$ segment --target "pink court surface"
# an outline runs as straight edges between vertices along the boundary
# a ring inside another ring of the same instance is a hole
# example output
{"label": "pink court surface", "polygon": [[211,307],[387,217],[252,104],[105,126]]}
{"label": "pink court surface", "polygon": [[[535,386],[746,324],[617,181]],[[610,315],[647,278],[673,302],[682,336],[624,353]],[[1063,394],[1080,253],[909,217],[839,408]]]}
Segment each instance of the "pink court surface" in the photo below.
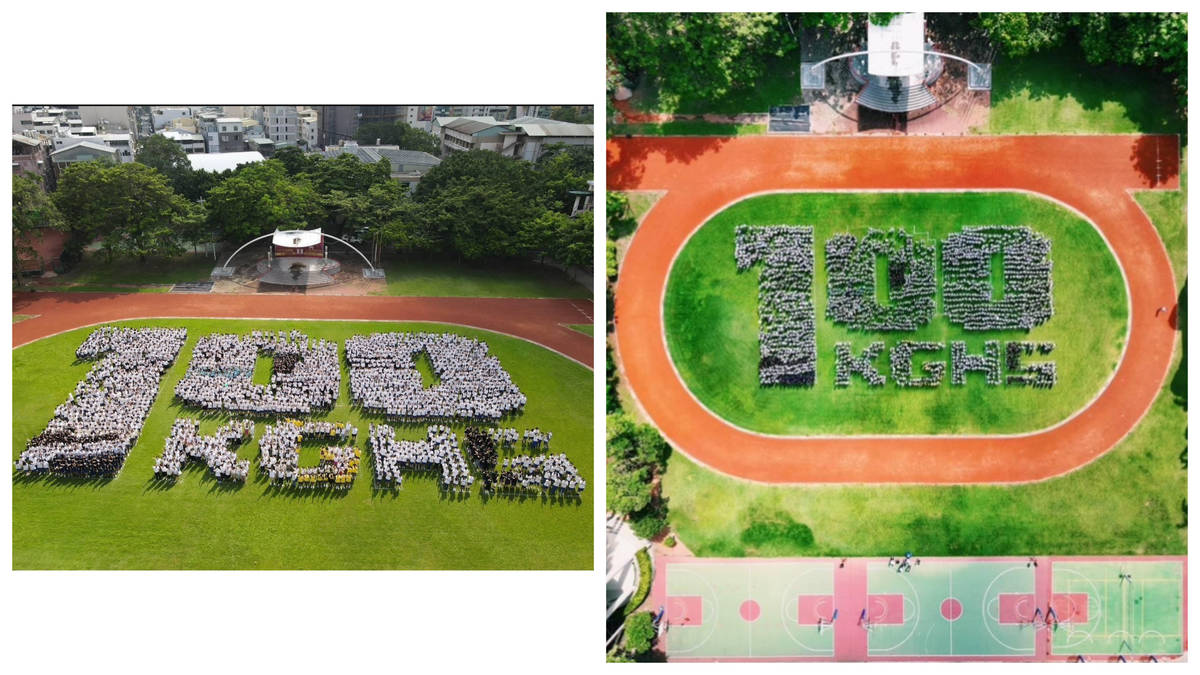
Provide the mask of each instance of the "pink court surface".
{"label": "pink court surface", "polygon": [[661,618],[657,647],[672,661],[1002,661],[1021,662],[1185,660],[1186,654],[1186,557],[1158,557],[912,558],[906,566],[901,558],[799,559],[721,559],[657,556],[650,606]]}

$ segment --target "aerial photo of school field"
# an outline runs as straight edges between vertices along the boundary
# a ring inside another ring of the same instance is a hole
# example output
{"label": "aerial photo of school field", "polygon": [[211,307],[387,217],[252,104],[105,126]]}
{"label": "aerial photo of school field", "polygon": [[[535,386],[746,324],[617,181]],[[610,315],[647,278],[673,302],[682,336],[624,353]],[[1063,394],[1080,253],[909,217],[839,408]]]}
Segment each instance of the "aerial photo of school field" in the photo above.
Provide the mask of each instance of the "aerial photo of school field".
{"label": "aerial photo of school field", "polygon": [[[96,143],[71,141],[71,122],[90,110],[32,107],[14,113],[60,129],[23,134],[36,150],[48,132],[69,151],[100,156],[53,166],[53,173],[14,172],[13,401],[13,569],[227,570],[430,569],[591,569],[593,565],[593,345],[590,283],[592,147],[548,145],[531,160],[476,148],[442,156],[380,144],[361,157],[331,143],[324,153],[288,145],[267,159],[256,153],[184,153],[172,140],[186,132],[151,130],[149,110],[128,106],[133,134],[136,160],[113,159]],[[363,141],[390,133],[438,153],[436,137],[398,121],[363,123]],[[388,166],[416,154],[430,159],[419,171]],[[192,161],[199,154],[232,167],[216,174]],[[220,106],[193,106],[187,112],[226,120]],[[294,106],[271,106],[270,115],[295,115]]]}
{"label": "aerial photo of school field", "polygon": [[608,15],[608,567],[609,660],[817,660],[1156,661],[1186,659],[1187,500],[1186,247],[1186,14],[661,13]]}

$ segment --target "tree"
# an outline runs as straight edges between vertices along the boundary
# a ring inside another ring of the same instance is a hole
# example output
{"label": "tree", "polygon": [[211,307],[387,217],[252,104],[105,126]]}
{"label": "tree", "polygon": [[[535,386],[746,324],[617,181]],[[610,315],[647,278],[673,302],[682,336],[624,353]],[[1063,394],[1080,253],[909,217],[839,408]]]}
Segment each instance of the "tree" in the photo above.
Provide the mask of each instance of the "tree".
{"label": "tree", "polygon": [[1097,13],[981,13],[974,24],[985,30],[992,41],[1010,56],[1022,56],[1055,46],[1065,41],[1078,42],[1089,63],[1143,66],[1161,70],[1170,77],[1176,91],[1180,115],[1186,118],[1187,96],[1187,18],[1185,13]]}
{"label": "tree", "polygon": [[12,217],[13,269],[17,276],[19,286],[21,282],[22,259],[42,262],[36,249],[28,239],[44,228],[61,228],[64,220],[51,198],[42,188],[40,178],[14,173],[12,189]]}
{"label": "tree", "polygon": [[55,203],[63,213],[72,235],[72,245],[80,247],[97,238],[101,239],[101,249],[110,263],[117,256],[131,257],[143,262],[150,256],[172,256],[182,252],[182,232],[194,226],[199,211],[173,191],[165,176],[157,170],[137,162],[113,166],[91,162],[71,166],[64,172],[55,196]]}
{"label": "tree", "polygon": [[105,182],[110,198],[104,207],[111,226],[100,243],[109,260],[116,256],[134,258],[141,262],[152,256],[171,257],[183,252],[181,243],[183,230],[191,226],[197,216],[196,212],[188,202],[174,192],[163,174],[139,163],[117,165],[106,170]]}
{"label": "tree", "polygon": [[653,614],[648,611],[634,613],[628,616],[625,621],[625,641],[627,650],[635,656],[642,654],[649,650],[656,635],[656,631],[653,621]]}
{"label": "tree", "polygon": [[347,194],[365,196],[372,185],[384,183],[391,180],[390,161],[385,158],[376,163],[363,162],[356,155],[343,154],[331,159],[316,159],[303,174],[310,178],[314,189],[321,194],[328,194],[333,191],[341,191]]}
{"label": "tree", "polygon": [[106,216],[105,203],[110,196],[105,185],[106,171],[111,165],[101,161],[92,161],[72,164],[64,169],[52,198],[63,217],[65,226],[69,236],[60,259],[65,266],[70,266],[82,259],[84,247],[98,237],[107,234],[113,224]]}
{"label": "tree", "polygon": [[606,413],[619,413],[621,409],[618,391],[619,380],[619,376],[615,362],[612,353],[612,349],[610,345],[607,348],[606,371]]}
{"label": "tree", "polygon": [[423,176],[414,196],[415,207],[408,215],[408,222],[393,243],[400,247],[407,243],[438,251],[453,252],[472,260],[487,257],[509,257],[529,251],[521,242],[522,234],[529,235],[530,226],[546,209],[534,169],[528,162],[481,150],[454,154]]}
{"label": "tree", "polygon": [[608,13],[607,18],[608,51],[628,79],[635,80],[642,74],[655,77],[659,87],[659,106],[665,113],[673,110],[681,99],[717,100],[734,90],[750,88],[765,74],[768,58],[785,56],[797,46],[797,38],[779,13],[693,13],[663,12],[659,13]]}
{"label": "tree", "polygon": [[227,169],[221,172],[215,172],[203,170],[191,170],[182,178],[176,188],[177,192],[182,196],[192,202],[198,202],[207,197],[209,191],[224,180],[235,173],[235,169]]}
{"label": "tree", "polygon": [[606,503],[609,509],[617,513],[630,514],[641,510],[649,504],[652,496],[652,475],[648,468],[625,461],[614,461],[609,464],[606,491]]}
{"label": "tree", "polygon": [[552,106],[548,115],[550,119],[564,122],[582,124],[591,124],[593,120],[591,106]]}
{"label": "tree", "polygon": [[547,255],[552,259],[569,266],[587,267],[593,264],[593,215],[589,210],[572,217],[558,212],[547,210],[533,220],[528,221],[521,226],[517,237],[518,249],[522,252]]}
{"label": "tree", "polygon": [[289,178],[282,163],[274,159],[263,162],[246,165],[210,190],[206,203],[209,224],[227,241],[241,242],[277,229],[305,228],[323,219],[325,214],[316,192],[306,177]]}
{"label": "tree", "polygon": [[554,212],[547,212],[548,216],[557,220],[557,226],[554,231],[554,241],[551,252],[555,260],[568,266],[589,267],[593,266],[593,212],[584,211],[571,218]]}
{"label": "tree", "polygon": [[193,170],[185,152],[178,144],[162,135],[154,134],[137,141],[136,162],[157,170],[165,176],[174,190],[182,195],[188,179]]}
{"label": "tree", "polygon": [[361,125],[356,132],[355,137],[356,141],[363,145],[374,145],[378,143],[385,145],[397,145],[400,149],[425,152],[436,155],[439,151],[437,138],[427,132],[413,127],[402,121],[396,121],[395,123],[381,122],[373,122]]}
{"label": "tree", "polygon": [[569,192],[586,190],[588,181],[592,180],[594,167],[593,161],[594,155],[592,145],[573,145],[551,144],[534,165],[539,179],[539,186],[547,205],[563,214],[569,214],[574,204],[574,196]]}
{"label": "tree", "polygon": [[637,228],[637,222],[631,215],[628,196],[622,192],[606,191],[607,237],[611,240],[619,239],[632,233]]}
{"label": "tree", "polygon": [[326,215],[324,230],[329,233],[344,238],[346,234],[361,230],[366,225],[367,219],[368,202],[367,197],[360,195],[347,193],[340,190],[334,190],[327,194],[319,195],[319,201]]}
{"label": "tree", "polygon": [[308,155],[295,146],[286,146],[276,150],[272,158],[283,163],[289,176],[293,176],[311,171],[322,158],[318,156]]}
{"label": "tree", "polygon": [[975,24],[986,31],[990,39],[1009,56],[1015,57],[1034,53],[1061,43],[1069,26],[1061,13],[1039,13],[1006,12],[1002,13],[981,13]]}
{"label": "tree", "polygon": [[410,202],[407,188],[394,181],[389,180],[385,183],[377,184],[370,187],[366,196],[366,210],[361,228],[352,234],[358,241],[371,241],[372,257],[377,262],[380,255],[385,233],[389,228],[400,224]]}
{"label": "tree", "polygon": [[652,539],[660,534],[668,526],[668,512],[665,500],[653,496],[650,503],[644,508],[629,515],[630,529],[639,537],[645,539]]}

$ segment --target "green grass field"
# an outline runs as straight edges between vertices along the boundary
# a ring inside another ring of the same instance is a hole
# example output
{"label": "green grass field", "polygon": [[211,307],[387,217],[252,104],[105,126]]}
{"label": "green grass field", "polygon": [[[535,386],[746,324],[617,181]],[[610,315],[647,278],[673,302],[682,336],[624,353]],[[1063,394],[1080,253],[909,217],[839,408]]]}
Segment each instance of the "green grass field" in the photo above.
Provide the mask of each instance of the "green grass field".
{"label": "green grass field", "polygon": [[[1013,486],[930,487],[848,486],[781,487],[755,484],[716,474],[673,452],[663,482],[663,495],[670,501],[670,524],[691,551],[702,556],[890,555],[919,541],[924,555],[1025,555],[1070,552],[1081,555],[1187,554],[1187,412],[1185,340],[1179,340],[1163,389],[1142,421],[1117,447],[1078,471],[1045,482]],[[1187,280],[1185,191],[1138,194],[1167,246],[1178,284]]]}
{"label": "green grass field", "polygon": [[[591,293],[560,270],[530,261],[516,260],[469,262],[414,256],[386,257],[379,265],[386,270],[386,287],[375,294],[381,295],[439,297],[548,297],[591,298]],[[187,254],[173,259],[152,259],[140,264],[121,259],[107,264],[100,253],[91,250],[77,267],[64,274],[38,283],[43,290],[82,292],[168,292],[173,283],[209,280],[213,267],[223,263],[230,253],[225,251],[216,262],[210,255]],[[237,256],[238,261],[248,254],[244,252]]]}
{"label": "green grass field", "polygon": [[766,133],[766,124],[746,124],[709,122],[702,120],[677,120],[663,123],[625,124],[609,124],[609,131],[612,136],[632,135],[637,136],[724,136],[760,135]]}
{"label": "green grass field", "polygon": [[591,298],[591,293],[560,270],[531,262],[512,260],[474,263],[404,257],[397,257],[380,263],[386,272],[386,290],[375,294],[397,296],[454,297],[504,297]]}
{"label": "green grass field", "polygon": [[214,266],[221,264],[210,255],[190,253],[174,258],[152,258],[143,263],[122,259],[106,262],[101,252],[87,251],[83,261],[71,270],[45,282],[55,290],[70,291],[121,292],[167,292],[171,283],[208,280]]}
{"label": "green grass field", "polygon": [[[723,418],[746,429],[773,434],[928,434],[1015,433],[1048,427],[1068,417],[1096,395],[1116,367],[1126,332],[1127,302],[1119,268],[1101,237],[1088,222],[1050,202],[1022,194],[796,194],[764,196],[745,200],[718,214],[691,237],[672,267],[664,307],[668,346],[684,382],[703,404]],[[865,334],[825,320],[826,292],[824,241],[838,232],[865,233],[869,226],[901,227],[936,241],[966,225],[1027,224],[1052,240],[1055,317],[1030,331],[964,331],[941,316],[940,292],[937,313],[931,323],[912,333]],[[758,281],[761,265],[739,274],[734,259],[734,229],[739,225],[803,224],[815,226],[816,268],[814,300],[817,311],[818,380],[814,387],[761,387],[758,383]],[[886,353],[875,364],[890,381],[882,389],[871,389],[858,377],[849,388],[834,388],[834,343],[848,340],[856,351],[875,339],[890,346],[902,339],[946,342],[943,352],[914,359],[914,367],[933,358],[948,362],[950,340],[966,340],[971,353],[981,353],[984,340],[1052,340],[1058,346],[1046,359],[1058,363],[1058,384],[1051,390],[984,385],[982,375],[970,376],[966,386],[952,388],[947,377],[938,389],[901,390],[892,383]]]}
{"label": "green grass field", "polygon": [[998,57],[993,70],[989,132],[999,134],[1030,133],[1186,133],[1186,123],[1175,114],[1176,102],[1169,83],[1146,68],[1090,65],[1076,45],[1069,45],[1041,53],[1015,58]]}
{"label": "green grass field", "polygon": [[570,324],[569,326],[571,329],[589,336],[594,336],[594,324]]}
{"label": "green grass field", "polygon": [[[434,324],[278,321],[144,320],[112,325],[186,327],[189,338],[175,364],[168,370],[139,441],[118,477],[106,483],[15,477],[13,488],[13,568],[22,569],[591,569],[593,560],[591,492],[585,492],[581,503],[552,504],[541,500],[481,499],[476,488],[465,500],[442,498],[433,478],[409,477],[400,491],[373,492],[369,462],[350,490],[333,494],[318,491],[280,492],[259,481],[255,458],[264,420],[257,421],[255,441],[240,448],[238,456],[252,460],[251,476],[243,487],[226,487],[213,481],[202,464],[190,463],[176,485],[165,489],[153,479],[152,468],[176,417],[198,415],[173,403],[171,394],[199,337],[216,332],[247,333],[255,329],[299,329],[314,338],[344,340],[354,333],[403,330],[436,330],[483,338],[529,399],[525,413],[508,424],[519,429],[536,426],[554,432],[554,451],[566,453],[592,489],[592,371],[529,342],[483,331]],[[13,460],[39,431],[94,363],[75,363],[74,352],[92,329],[87,327],[13,349]],[[359,427],[358,447],[367,448],[367,422],[380,420],[349,407],[348,378],[343,362],[342,390],[335,410],[319,419],[351,421]],[[223,415],[203,419],[201,434],[211,433],[229,417]],[[424,426],[396,427],[400,436],[417,440],[425,434]]]}
{"label": "green grass field", "polygon": [[[1186,133],[1186,122],[1176,114],[1177,103],[1169,81],[1149,68],[1089,64],[1077,45],[1068,45],[1015,59],[998,55],[993,66],[993,85],[988,133],[1001,134],[1056,133]],[[803,103],[798,85],[800,56],[794,53],[781,58],[768,60],[765,74],[749,87],[733,90],[718,100],[663,100],[650,76],[641,83],[630,102],[640,111],[682,114],[713,114],[766,113],[770,106]],[[636,129],[627,132],[641,135],[711,135],[717,133],[684,127],[680,129]],[[761,133],[766,130],[730,130],[721,135]]]}

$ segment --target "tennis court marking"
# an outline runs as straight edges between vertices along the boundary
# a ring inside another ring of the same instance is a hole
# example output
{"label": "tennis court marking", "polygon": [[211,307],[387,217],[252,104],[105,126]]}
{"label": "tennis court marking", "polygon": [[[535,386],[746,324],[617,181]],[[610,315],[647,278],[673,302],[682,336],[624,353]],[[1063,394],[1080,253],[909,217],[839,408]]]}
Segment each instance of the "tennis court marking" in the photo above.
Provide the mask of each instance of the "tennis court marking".
{"label": "tennis court marking", "polygon": [[[1090,586],[1096,599],[1097,610],[1104,619],[1104,632],[1099,635],[1095,634],[1096,625],[1090,630],[1076,629],[1073,624],[1067,624],[1066,644],[1060,645],[1051,644],[1051,653],[1064,653],[1055,649],[1069,651],[1087,642],[1110,642],[1121,639],[1116,652],[1105,651],[1096,653],[1110,656],[1117,654],[1143,655],[1155,653],[1176,656],[1185,653],[1184,634],[1166,635],[1156,630],[1145,631],[1145,600],[1147,584],[1164,584],[1174,589],[1182,586],[1186,577],[1182,563],[1174,560],[1157,560],[1133,561],[1098,559],[1094,560],[1067,560],[1058,561],[1064,566],[1055,565],[1054,576],[1056,586],[1059,579],[1058,575],[1062,574],[1067,585],[1067,594],[1088,595],[1089,606],[1094,595],[1075,593],[1074,579],[1069,578],[1067,573],[1084,581]],[[1126,564],[1176,563],[1180,573],[1178,577],[1160,578],[1155,577],[1145,578],[1139,577],[1130,581],[1108,578],[1095,579],[1068,565],[1093,564],[1119,565],[1123,571]],[[1120,585],[1121,628],[1114,630],[1109,630],[1107,611],[1110,588],[1114,582]],[[1135,640],[1129,625],[1132,614],[1129,610],[1133,583],[1138,583],[1141,611],[1140,624],[1143,629]],[[1149,635],[1161,641],[1161,646],[1165,648],[1168,640],[1179,640],[1177,651],[1155,650],[1135,651],[1135,641],[1141,648]],[[1180,598],[1180,608],[1179,625],[1182,630],[1185,625],[1184,593]],[[1100,593],[1096,585],[1098,581],[1104,588],[1104,603],[1099,603]],[[1060,591],[1054,591],[1053,597],[1065,594]],[[1129,647],[1127,652],[1121,649],[1122,644]],[[1071,641],[1077,635],[1082,636],[1077,640]]]}

